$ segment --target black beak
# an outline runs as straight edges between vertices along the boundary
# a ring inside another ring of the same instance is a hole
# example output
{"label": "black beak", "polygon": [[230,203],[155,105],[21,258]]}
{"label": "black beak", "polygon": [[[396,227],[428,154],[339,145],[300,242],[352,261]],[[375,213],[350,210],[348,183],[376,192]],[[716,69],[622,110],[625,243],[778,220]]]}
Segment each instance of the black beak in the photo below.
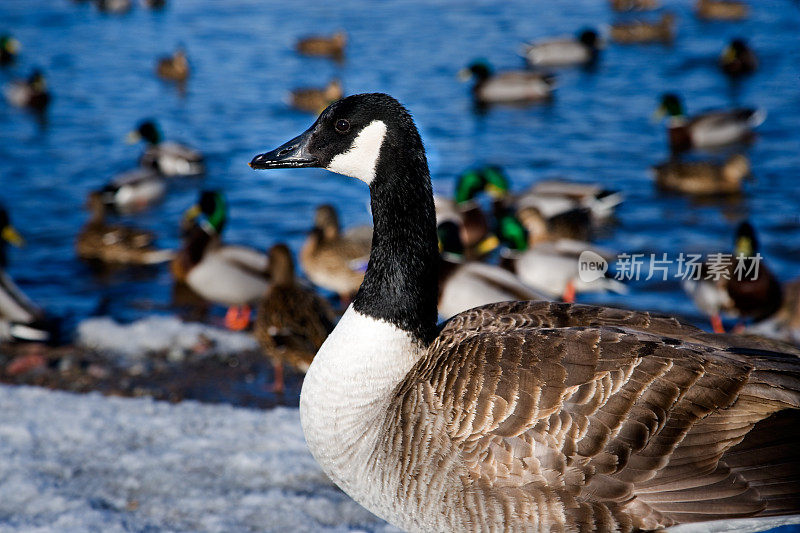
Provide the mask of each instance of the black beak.
{"label": "black beak", "polygon": [[279,147],[269,152],[255,156],[249,164],[252,169],[259,169],[298,168],[319,166],[319,162],[317,158],[309,153],[308,146],[313,130],[313,125],[310,129]]}

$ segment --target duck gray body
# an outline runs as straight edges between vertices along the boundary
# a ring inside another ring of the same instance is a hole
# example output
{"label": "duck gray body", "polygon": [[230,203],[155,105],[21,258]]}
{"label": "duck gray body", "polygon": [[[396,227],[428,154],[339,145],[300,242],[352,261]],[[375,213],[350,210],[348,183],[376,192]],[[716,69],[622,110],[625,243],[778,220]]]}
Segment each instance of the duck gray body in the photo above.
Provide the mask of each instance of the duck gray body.
{"label": "duck gray body", "polygon": [[495,303],[456,315],[441,328],[436,327],[437,239],[430,180],[421,141],[408,112],[388,95],[372,94],[349,97],[329,107],[308,131],[279,148],[253,158],[252,168],[320,167],[360,179],[370,186],[375,230],[369,266],[356,298],[312,361],[299,399],[302,425],[311,453],[335,483],[373,513],[408,531],[615,531],[654,530],[677,524],[751,516],[785,515],[800,512],[800,463],[797,444],[800,400],[800,362],[780,344],[708,334],[671,318],[605,308],[541,302]]}

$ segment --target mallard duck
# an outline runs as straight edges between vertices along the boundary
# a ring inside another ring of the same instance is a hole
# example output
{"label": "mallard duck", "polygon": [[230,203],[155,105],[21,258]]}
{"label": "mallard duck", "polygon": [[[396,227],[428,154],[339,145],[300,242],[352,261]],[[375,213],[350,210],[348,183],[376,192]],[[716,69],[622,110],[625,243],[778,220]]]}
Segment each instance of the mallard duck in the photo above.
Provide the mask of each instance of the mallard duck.
{"label": "mallard duck", "polygon": [[125,214],[141,211],[161,201],[165,195],[166,189],[165,178],[152,168],[138,168],[127,171],[116,176],[98,191],[106,207],[118,213]]}
{"label": "mallard duck", "polygon": [[529,65],[539,68],[564,67],[590,64],[597,60],[601,43],[596,31],[592,29],[583,29],[575,39],[566,38],[543,40],[525,45],[523,51]]}
{"label": "mallard duck", "polygon": [[653,22],[638,20],[622,23],[616,23],[611,26],[610,35],[611,39],[616,42],[622,44],[647,43],[657,42],[668,43],[673,41],[675,32],[674,30],[675,18],[674,14],[665,11],[662,15],[660,20]]}
{"label": "mallard duck", "polygon": [[659,2],[656,0],[608,0],[613,10],[622,12],[627,11],[642,11],[655,9],[659,7]]}
{"label": "mallard duck", "polygon": [[123,14],[128,12],[132,9],[132,4],[131,0],[96,0],[97,8],[101,11],[106,13],[119,14]]}
{"label": "mallard duck", "polygon": [[329,303],[310,289],[301,285],[295,278],[294,264],[288,246],[279,243],[269,250],[269,276],[272,282],[260,302],[254,326],[254,334],[266,354],[272,362],[275,372],[273,390],[281,394],[284,389],[283,366],[284,362],[305,373],[319,348],[333,329],[336,317]]}
{"label": "mallard duck", "polygon": [[531,247],[535,246],[544,242],[552,242],[567,239],[579,241],[588,241],[593,233],[593,221],[590,210],[585,208],[577,208],[555,214],[546,218],[538,207],[532,206],[518,208],[515,214],[509,207],[498,211],[495,215],[499,228],[496,232],[504,242],[512,242],[522,239]]}
{"label": "mallard duck", "polygon": [[5,96],[9,103],[17,107],[28,108],[37,111],[44,111],[47,107],[51,98],[43,73],[36,68],[26,80],[15,80],[9,83],[5,88]]}
{"label": "mallard duck", "polygon": [[699,273],[692,272],[688,279],[684,280],[684,288],[691,297],[699,309],[711,317],[712,326],[715,332],[723,334],[724,330],[720,313],[757,322],[768,318],[780,309],[782,302],[781,285],[760,255],[754,227],[746,221],[737,226],[734,254],[726,257],[718,253],[719,260],[716,264],[707,262],[701,266]]}
{"label": "mallard duck", "polygon": [[338,79],[333,79],[323,88],[302,88],[291,90],[291,105],[300,110],[312,113],[318,114],[331,103],[342,98],[344,94],[342,86]]}
{"label": "mallard duck", "polygon": [[185,50],[181,47],[176,50],[172,55],[160,58],[157,63],[156,71],[159,77],[168,80],[180,82],[184,82],[190,77],[190,68],[187,56]]}
{"label": "mallard duck", "polygon": [[372,241],[360,235],[356,238],[340,231],[338,216],[333,206],[325,204],[316,208],[314,225],[301,249],[300,260],[301,267],[310,281],[320,287],[337,293],[344,302],[349,301],[361,283]]}
{"label": "mallard duck", "polygon": [[752,49],[747,44],[742,38],[737,38],[732,40],[722,53],[719,60],[719,65],[722,71],[729,76],[734,77],[749,74],[753,72],[757,69],[758,63],[756,56]]}
{"label": "mallard duck", "polygon": [[749,8],[747,4],[734,0],[697,0],[695,4],[695,11],[698,17],[702,19],[735,21],[744,19],[748,17]]}
{"label": "mallard duck", "polygon": [[364,281],[353,302],[316,355],[306,375],[300,397],[300,419],[308,448],[327,476],[357,502],[395,526],[408,531],[621,531],[662,530],[679,524],[718,520],[719,527],[735,527],[737,518],[798,521],[800,484],[800,363],[798,350],[773,342],[709,334],[672,318],[642,312],[545,302],[508,302],[478,307],[437,325],[437,264],[439,257],[430,178],[422,140],[408,111],[388,94],[363,94],[346,98],[330,106],[307,131],[272,151],[255,156],[249,165],[257,169],[320,167],[369,183],[375,228],[374,243]]}
{"label": "mallard duck", "polygon": [[594,223],[602,223],[613,216],[615,208],[623,201],[624,197],[620,192],[607,189],[595,184],[573,182],[561,179],[539,180],[526,190],[511,198],[519,213],[526,208],[535,207],[545,219],[552,219],[557,216],[563,214],[570,216],[577,210],[588,209]]}
{"label": "mallard duck", "polygon": [[4,207],[0,206],[0,340],[47,342],[52,339],[52,333],[45,324],[45,313],[23,293],[6,272],[6,268],[8,264],[6,245],[10,244],[18,247],[24,244],[23,239],[11,223],[8,213]]}
{"label": "mallard duck", "polygon": [[143,265],[155,264],[170,261],[175,254],[169,250],[162,250],[154,248],[155,236],[152,232],[124,226],[109,224],[106,220],[106,205],[101,192],[96,191],[89,194],[87,201],[87,206],[91,213],[91,217],[79,234],[76,241],[76,252],[80,258],[88,260],[114,264]]}
{"label": "mallard duck", "polygon": [[439,238],[441,253],[441,262],[439,268],[439,289],[438,312],[441,317],[448,318],[472,308],[491,303],[515,300],[550,300],[547,296],[522,283],[514,274],[500,267],[480,262],[468,260],[459,233],[459,227],[450,220],[439,224],[437,231]]}
{"label": "mallard duck", "polygon": [[150,119],[140,123],[136,130],[129,133],[127,140],[132,144],[143,140],[148,144],[140,159],[140,166],[154,169],[166,176],[195,176],[205,173],[204,157],[200,152],[189,147],[175,142],[163,141],[161,132],[156,123]]}
{"label": "mallard duck", "polygon": [[184,245],[172,263],[173,276],[177,283],[185,283],[198,295],[213,303],[229,306],[225,324],[232,329],[244,329],[250,323],[250,306],[260,299],[269,286],[268,271],[268,259],[266,254],[248,247],[222,244],[221,235],[227,220],[227,206],[224,198],[219,191],[201,191],[198,203],[187,211],[184,217]]}
{"label": "mallard duck", "polygon": [[739,154],[734,154],[721,164],[710,161],[683,161],[671,159],[653,167],[656,185],[661,189],[696,195],[715,195],[736,194],[741,192],[743,180],[750,175],[750,163],[746,156]]}
{"label": "mallard duck", "polygon": [[511,104],[541,101],[550,99],[555,85],[555,77],[551,74],[526,71],[506,71],[494,73],[488,63],[481,61],[470,63],[467,68],[460,71],[459,76],[464,81],[474,78],[475,82],[472,89],[474,99],[477,104]]}
{"label": "mallard duck", "polygon": [[753,129],[762,123],[767,115],[760,109],[745,108],[711,111],[686,118],[680,98],[676,94],[668,93],[662,96],[662,100],[657,112],[660,116],[667,115],[669,120],[668,127],[669,143],[673,152],[679,152],[694,148],[713,148],[748,141],[753,137]]}
{"label": "mallard duck", "polygon": [[299,39],[296,45],[297,51],[301,54],[313,56],[326,56],[338,60],[343,60],[345,48],[347,41],[347,33],[339,31],[331,36],[310,36]]}
{"label": "mallard duck", "polygon": [[3,34],[0,38],[0,65],[4,66],[13,63],[19,53],[20,45],[19,41],[15,39],[9,34]]}

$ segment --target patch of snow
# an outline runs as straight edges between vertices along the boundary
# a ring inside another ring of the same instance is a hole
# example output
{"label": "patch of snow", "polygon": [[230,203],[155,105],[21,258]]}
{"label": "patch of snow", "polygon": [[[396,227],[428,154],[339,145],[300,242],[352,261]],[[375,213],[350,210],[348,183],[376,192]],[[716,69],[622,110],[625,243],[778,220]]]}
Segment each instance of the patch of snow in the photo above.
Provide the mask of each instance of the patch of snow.
{"label": "patch of snow", "polygon": [[78,531],[175,531],[229,532],[246,531],[376,531],[397,531],[350,499],[329,481],[306,449],[297,409],[281,408],[265,411],[189,402],[171,404],[145,399],[108,398],[98,394],[78,395],[37,388],[2,385],[0,393],[0,532],[22,531],[43,533]]}

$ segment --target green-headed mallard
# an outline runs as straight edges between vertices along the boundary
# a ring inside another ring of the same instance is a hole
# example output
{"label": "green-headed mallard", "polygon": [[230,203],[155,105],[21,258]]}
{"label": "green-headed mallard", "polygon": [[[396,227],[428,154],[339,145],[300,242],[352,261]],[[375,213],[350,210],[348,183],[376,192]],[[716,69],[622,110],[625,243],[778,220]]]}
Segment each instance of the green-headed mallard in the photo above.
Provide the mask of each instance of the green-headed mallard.
{"label": "green-headed mallard", "polygon": [[782,304],[782,292],[780,283],[765,263],[759,252],[759,245],[754,228],[748,221],[739,224],[736,231],[734,254],[716,254],[719,260],[712,262],[709,255],[709,261],[699,266],[699,272],[693,272],[683,283],[685,291],[691,296],[697,307],[710,316],[714,331],[720,333],[724,332],[720,313],[758,322],[769,317],[779,310]]}
{"label": "green-headed mallard", "polygon": [[597,32],[593,29],[584,29],[579,32],[576,38],[568,38],[546,39],[525,45],[523,51],[529,66],[540,68],[563,67],[589,64],[597,60],[601,43]]}
{"label": "green-headed mallard", "polygon": [[488,63],[484,61],[476,61],[460,71],[459,77],[465,81],[471,78],[475,80],[472,90],[474,99],[477,104],[512,104],[542,101],[550,99],[555,85],[555,77],[551,74],[547,74],[521,70],[494,72]]}
{"label": "green-headed mallard", "polygon": [[104,204],[110,209],[118,213],[125,214],[141,211],[161,201],[165,195],[166,189],[165,177],[153,169],[141,167],[127,171],[116,176],[98,191]]}
{"label": "green-headed mallard", "polygon": [[624,44],[653,43],[653,42],[670,43],[674,39],[675,31],[675,15],[669,12],[665,12],[658,21],[651,22],[640,20],[635,20],[630,22],[616,23],[611,26],[610,34],[610,38],[617,43]]}
{"label": "green-headed mallard", "polygon": [[695,11],[698,17],[702,19],[735,21],[744,19],[748,17],[749,8],[746,3],[735,0],[697,0],[695,4]]}
{"label": "green-headed mallard", "polygon": [[315,354],[334,327],[336,318],[329,303],[309,288],[304,286],[296,279],[293,259],[287,246],[283,244],[276,244],[268,251],[270,284],[259,305],[254,326],[254,334],[266,354],[273,363],[275,374],[273,389],[279,393],[284,390],[283,365],[285,363],[305,373]]}
{"label": "green-headed mallard", "polygon": [[742,191],[742,181],[750,174],[750,163],[746,156],[739,154],[734,154],[722,163],[718,163],[711,161],[683,161],[675,159],[671,159],[653,167],[656,185],[661,189],[696,195],[715,195],[736,194]]}
{"label": "green-headed mallard", "polygon": [[658,0],[608,0],[613,10],[622,12],[629,11],[641,11],[652,10],[658,8],[659,4]]}
{"label": "green-headed mallard", "polygon": [[364,272],[371,245],[371,234],[369,240],[362,231],[356,236],[341,233],[338,216],[333,206],[325,204],[316,208],[314,225],[301,249],[300,258],[301,267],[310,281],[320,287],[337,293],[343,301],[349,301],[363,279]]}
{"label": "green-headed mallard", "polygon": [[737,38],[732,40],[722,53],[719,60],[719,65],[722,71],[729,76],[734,77],[749,74],[753,72],[757,69],[758,63],[756,56],[752,49],[748,46],[745,39]]}
{"label": "green-headed mallard", "polygon": [[232,329],[243,329],[249,323],[250,305],[258,301],[269,286],[268,273],[268,259],[266,254],[249,247],[222,244],[221,235],[227,220],[227,206],[222,193],[215,191],[201,191],[198,203],[187,211],[184,217],[184,244],[172,263],[173,276],[178,283],[184,282],[198,295],[210,302],[230,306],[225,323]]}
{"label": "green-headed mallard", "polygon": [[331,103],[342,98],[344,95],[342,85],[338,79],[333,79],[324,88],[301,88],[292,90],[290,94],[292,106],[300,110],[316,114],[319,113]]}
{"label": "green-headed mallard", "polygon": [[670,148],[674,152],[679,152],[694,148],[713,148],[748,141],[753,137],[753,129],[762,123],[766,117],[764,110],[749,108],[740,108],[728,110],[715,110],[688,117],[685,114],[680,97],[672,93],[663,94],[657,113],[668,117],[668,131]]}
{"label": "green-headed mallard", "polygon": [[0,66],[4,66],[13,63],[19,53],[20,45],[19,41],[14,38],[9,34],[6,33],[0,36]]}
{"label": "green-headed mallard", "polygon": [[205,172],[204,157],[200,152],[187,146],[175,142],[163,141],[161,132],[155,121],[147,120],[140,123],[136,129],[128,134],[128,143],[134,143],[144,140],[147,146],[140,159],[140,166],[154,169],[166,176],[192,176],[199,175]]}
{"label": "green-headed mallard", "polygon": [[107,210],[102,191],[94,191],[89,194],[87,201],[87,207],[91,213],[91,217],[79,234],[76,241],[76,251],[78,256],[83,259],[112,264],[135,265],[146,265],[167,262],[173,258],[174,254],[171,250],[161,250],[154,247],[155,236],[152,232],[120,225],[109,224],[106,220]]}
{"label": "green-headed mallard", "polygon": [[163,79],[180,82],[184,82],[189,78],[191,70],[185,50],[180,46],[172,55],[160,58],[157,63],[156,70],[156,74]]}
{"label": "green-headed mallard", "polygon": [[8,102],[16,107],[27,108],[37,111],[44,111],[47,107],[51,98],[44,75],[40,70],[34,69],[29,77],[23,80],[12,80],[5,88],[5,95]]}
{"label": "green-headed mallard", "polygon": [[441,261],[439,268],[439,290],[438,309],[439,315],[446,319],[472,308],[491,303],[516,300],[545,300],[550,299],[544,294],[526,285],[514,274],[501,267],[476,261],[470,261],[465,255],[465,250],[461,241],[459,228],[453,221],[446,221],[439,224],[437,231],[440,243]]}
{"label": "green-headed mallard", "polygon": [[345,47],[347,43],[347,36],[345,32],[341,31],[329,36],[321,36],[317,35],[305,37],[298,40],[296,48],[299,53],[304,55],[329,57],[338,60],[342,60],[344,56]]}

